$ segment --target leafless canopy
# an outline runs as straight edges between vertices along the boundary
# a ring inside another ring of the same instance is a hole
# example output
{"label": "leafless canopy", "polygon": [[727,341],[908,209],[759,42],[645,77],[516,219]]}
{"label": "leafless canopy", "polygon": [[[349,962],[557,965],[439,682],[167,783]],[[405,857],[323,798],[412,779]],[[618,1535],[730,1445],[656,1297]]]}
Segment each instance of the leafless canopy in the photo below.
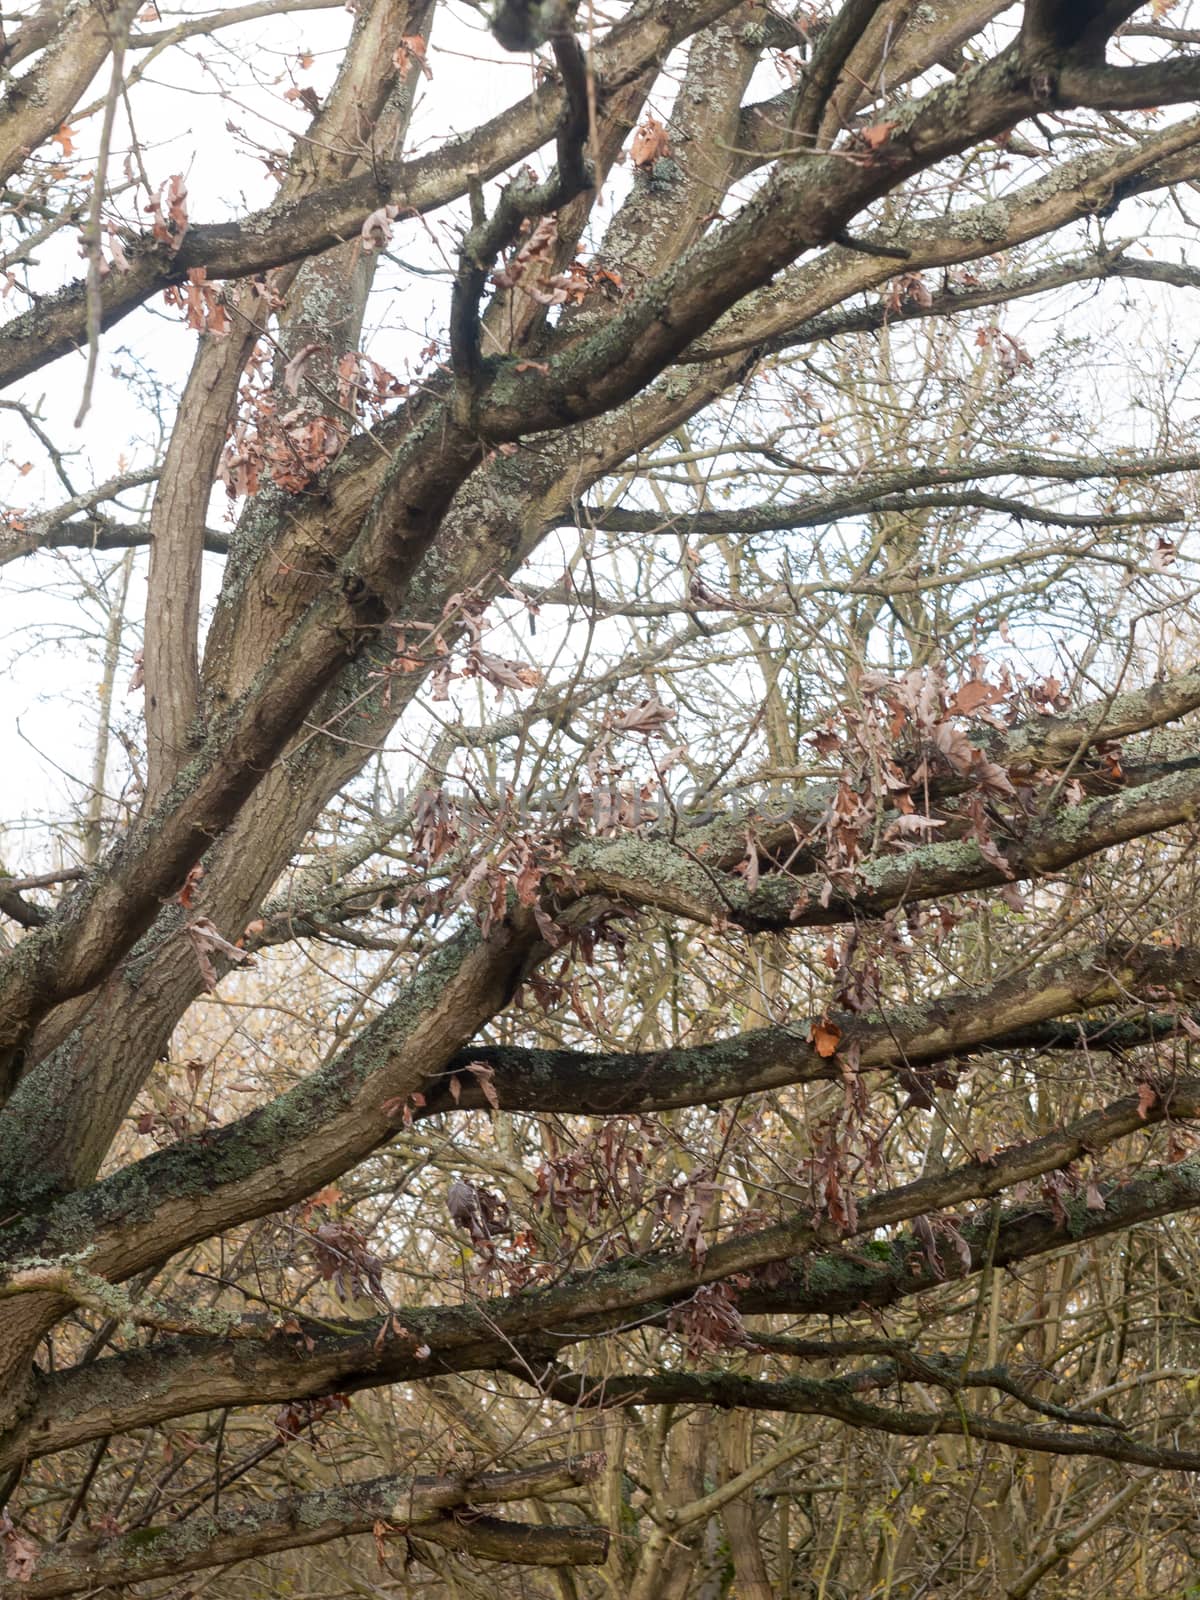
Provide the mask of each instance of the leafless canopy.
{"label": "leafless canopy", "polygon": [[[17,641],[68,613],[100,663],[100,715],[78,811],[0,834],[0,1595],[263,1593],[260,1562],[297,1592],[484,1594],[491,1560],[528,1596],[1009,1594],[1182,1593],[1194,1565],[1196,1211],[1200,957],[1194,850],[1200,783],[1193,529],[1200,450],[1188,327],[1200,137],[1200,35],[1183,3],[639,0],[602,7],[559,0],[276,0],[169,12],[134,0],[48,0],[2,20],[3,415],[1,623]],[[369,1583],[329,1552],[374,1531]],[[482,63],[503,84],[492,117],[469,121]]]}

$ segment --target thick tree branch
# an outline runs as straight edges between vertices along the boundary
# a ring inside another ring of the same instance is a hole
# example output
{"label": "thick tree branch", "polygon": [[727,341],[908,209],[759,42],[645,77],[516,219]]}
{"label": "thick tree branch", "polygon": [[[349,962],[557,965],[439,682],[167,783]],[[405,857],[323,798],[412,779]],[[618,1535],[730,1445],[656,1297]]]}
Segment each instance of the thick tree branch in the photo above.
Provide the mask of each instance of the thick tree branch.
{"label": "thick tree branch", "polygon": [[388,1525],[387,1532],[411,1532],[414,1537],[493,1560],[540,1566],[594,1565],[605,1561],[608,1533],[597,1527],[533,1525],[505,1522],[476,1514],[476,1508],[548,1495],[586,1483],[603,1465],[598,1457],[582,1457],[572,1461],[470,1478],[411,1478],[391,1476],[329,1488],[160,1527],[145,1528],[99,1541],[80,1541],[44,1548],[27,1580],[0,1583],[3,1600],[47,1600],[81,1590],[180,1575],[280,1551],[305,1548]]}
{"label": "thick tree branch", "polygon": [[[202,1141],[174,1148],[180,1162],[171,1178],[164,1166],[152,1182],[167,1185],[153,1200],[145,1184],[151,1170],[138,1162],[128,1171],[142,1174],[108,1212],[109,1234],[102,1219],[108,1205],[93,1206],[97,1191],[63,1200],[62,1221],[77,1240],[65,1253],[81,1246],[76,1230],[82,1226],[96,1245],[103,1232],[117,1255],[104,1265],[93,1247],[85,1264],[109,1277],[116,1258],[145,1249],[157,1261],[175,1225],[199,1239],[240,1217],[263,1215],[289,1204],[341,1173],[390,1136],[396,1128],[395,1102],[413,1093],[434,1063],[447,1060],[506,1003],[539,936],[531,916],[513,917],[484,940],[470,928],[437,951],[394,1005],[361,1030],[347,1050],[270,1105],[215,1137],[223,1148],[218,1163],[226,1178],[212,1189],[214,1147]],[[218,1209],[202,1221],[196,1198],[206,1187]]]}
{"label": "thick tree branch", "polygon": [[[692,536],[725,523],[714,536],[725,537],[758,530],[776,517],[778,528],[822,527],[841,517],[935,509],[959,509],[995,512],[1020,521],[1087,530],[1146,527],[1182,521],[1182,507],[1168,507],[1164,512],[1094,513],[1061,511],[1026,501],[972,490],[959,493],[929,491],[869,497],[851,503],[846,495],[833,500],[838,509],[832,518],[815,504],[804,513],[789,505],[749,506],[722,512],[680,513],[677,519],[631,509],[584,507],[576,514],[583,524],[607,531],[669,531],[676,521]],[[920,583],[921,579],[889,578],[839,582],[835,579],[792,586],[790,596],[803,597],[810,593],[902,592],[904,583]],[[1050,555],[1067,553],[1067,546],[1023,550],[1017,559],[1026,565]],[[764,610],[793,615],[794,598],[766,600]],[[960,584],[972,572],[968,569],[945,576],[941,581]],[[562,590],[538,596],[544,602],[567,603]],[[581,597],[575,590],[568,603],[579,606]]]}
{"label": "thick tree branch", "polygon": [[754,931],[832,925],[865,917],[877,917],[894,907],[1056,873],[1078,861],[1136,838],[1192,820],[1200,803],[1200,778],[1190,767],[1116,795],[1083,800],[1029,826],[997,846],[1003,866],[987,858],[971,839],[952,840],[866,861],[852,876],[843,873],[836,882],[819,871],[796,879],[781,873],[766,874],[753,888],[732,876],[716,884],[709,861],[700,865],[690,844],[686,852],[667,840],[631,837],[579,847],[572,855],[572,870],[582,892],[608,895],[623,903],[654,908],[701,922],[738,925]]}
{"label": "thick tree branch", "polygon": [[741,1033],[713,1045],[660,1051],[603,1054],[491,1045],[467,1047],[441,1073],[424,1084],[425,1104],[413,1110],[414,1120],[490,1104],[469,1064],[482,1063],[491,1070],[488,1086],[503,1110],[608,1116],[718,1102],[795,1083],[841,1080],[846,1062],[853,1059],[859,1071],[882,1070],[920,1081],[920,1066],[1035,1041],[1062,1041],[1068,1048],[1090,1038],[1115,1042],[1122,1025],[1092,1018],[1044,1034],[1038,1026],[1057,1018],[1125,1001],[1146,985],[1169,989],[1183,1001],[1200,994],[1200,954],[1147,947],[1108,961],[1102,952],[1052,963],[987,989],[962,990],[896,1012],[827,1013],[840,1032],[835,1056],[822,1056],[811,1042],[816,1021]]}
{"label": "thick tree branch", "polygon": [[[201,736],[202,697],[198,653],[199,606],[209,493],[236,409],[240,378],[267,316],[266,301],[244,292],[234,304],[229,332],[221,338],[200,338],[181,404],[190,426],[173,430],[162,465],[150,517],[151,551],[144,642],[147,767],[145,807],[150,810],[162,799]],[[399,147],[412,106],[412,89],[396,79],[389,42],[425,26],[429,0],[382,0],[360,11],[331,93],[313,119],[308,138],[296,145],[276,203],[289,204],[363,168],[358,150],[362,126],[370,124],[379,140]],[[371,274],[352,270],[343,253],[335,253],[318,282],[318,298],[326,311],[331,295],[353,306],[356,275],[359,295],[365,299]],[[291,299],[278,318],[281,339],[288,340],[302,311],[315,263],[305,271],[278,274],[274,291]]]}
{"label": "thick tree branch", "polygon": [[[31,151],[38,149],[66,120],[83,90],[99,71],[111,48],[111,14],[99,3],[64,9],[49,7],[49,30],[40,59],[20,78],[10,82],[0,104],[0,184],[6,183],[26,162]],[[86,313],[83,306],[84,285],[78,286],[81,305],[80,333]]]}
{"label": "thick tree branch", "polygon": [[[1083,216],[1109,211],[1122,200],[1193,177],[1200,168],[1200,120],[1191,117],[1172,124],[1135,145],[1089,152],[997,200],[951,212],[946,218],[926,219],[898,231],[867,235],[867,241],[906,249],[905,270],[917,272],[979,260],[1066,226]],[[688,362],[752,347],[760,351],[785,349],[805,339],[805,328],[839,302],[887,283],[896,273],[896,264],[884,265],[870,257],[835,246],[784,274],[769,290],[753,296],[681,357]]]}
{"label": "thick tree branch", "polygon": [[923,1240],[906,1233],[892,1242],[886,1261],[845,1254],[816,1257],[799,1264],[791,1279],[769,1286],[752,1285],[739,1300],[743,1314],[839,1315],[892,1305],[915,1294],[928,1293],[936,1284],[985,1270],[990,1265],[1002,1267],[1119,1232],[1148,1221],[1191,1210],[1200,1205],[1200,1165],[1191,1159],[1154,1169],[1127,1183],[1100,1186],[1103,1209],[1088,1207],[1081,1197],[1068,1198],[1057,1208],[1027,1204],[1004,1211],[992,1250],[991,1216],[974,1216],[959,1226],[971,1253],[971,1267],[966,1270],[954,1250],[946,1250],[936,1265],[929,1260]]}
{"label": "thick tree branch", "polygon": [[[827,106],[849,57],[885,0],[852,0],[837,9],[830,24],[824,31],[799,88],[791,124],[792,133],[802,148],[813,143]],[[862,92],[860,78],[855,85],[855,97]]]}
{"label": "thick tree branch", "polygon": [[[852,1373],[825,1380],[756,1380],[733,1372],[711,1373],[670,1372],[593,1380],[571,1374],[548,1375],[541,1380],[518,1374],[564,1404],[597,1408],[645,1404],[698,1404],[724,1409],[748,1408],[799,1415],[823,1416],[850,1426],[900,1436],[921,1438],[965,1434],[1016,1449],[1065,1456],[1090,1456],[1168,1471],[1200,1472],[1200,1452],[1143,1444],[1120,1434],[1115,1421],[1093,1414],[1073,1415],[1061,1407],[1050,1408],[1081,1431],[1074,1432],[976,1414],[957,1408],[942,1412],[875,1405],[857,1398],[863,1390],[896,1382],[904,1376],[953,1391],[992,1387],[1011,1394],[1016,1388],[1003,1370],[959,1374],[935,1360],[920,1360],[904,1371],[902,1363],[875,1372]],[[1044,1405],[1016,1389],[1020,1399]]]}
{"label": "thick tree branch", "polygon": [[1057,73],[1057,91],[1060,103],[1069,106],[1085,105],[1098,110],[1121,111],[1144,107],[1149,103],[1174,104],[1195,99],[1200,91],[1200,58],[1180,57],[1143,66],[1065,65]]}

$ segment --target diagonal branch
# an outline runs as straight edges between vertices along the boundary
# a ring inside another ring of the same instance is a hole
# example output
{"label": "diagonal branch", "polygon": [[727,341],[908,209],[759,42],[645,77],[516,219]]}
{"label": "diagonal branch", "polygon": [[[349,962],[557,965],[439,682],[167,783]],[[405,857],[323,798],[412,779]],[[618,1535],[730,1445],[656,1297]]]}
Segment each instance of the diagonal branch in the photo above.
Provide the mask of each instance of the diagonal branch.
{"label": "diagonal branch", "polygon": [[[1144,1444],[1118,1434],[1119,1424],[1099,1413],[1074,1413],[1036,1400],[1038,1409],[1049,1409],[1080,1432],[980,1415],[956,1407],[943,1412],[875,1405],[857,1398],[863,1390],[897,1381],[903,1375],[898,1366],[821,1380],[759,1380],[736,1373],[666,1372],[595,1380],[568,1373],[536,1374],[514,1367],[513,1374],[567,1405],[602,1408],[644,1404],[697,1404],[724,1409],[745,1408],[799,1415],[823,1416],[857,1428],[916,1438],[958,1434],[1002,1444],[1010,1448],[1064,1456],[1089,1456],[1169,1471],[1200,1472],[1200,1452]],[[933,1360],[921,1359],[905,1375],[954,1392],[975,1388],[997,1388],[1028,1403],[1035,1399],[1021,1392],[1002,1368],[957,1375]]]}
{"label": "diagonal branch", "polygon": [[[813,1023],[756,1029],[713,1044],[648,1052],[600,1053],[493,1045],[469,1046],[422,1088],[426,1103],[413,1111],[414,1120],[488,1105],[493,1092],[502,1110],[609,1116],[715,1103],[792,1084],[842,1080],[846,1063],[853,1060],[858,1070],[894,1072],[919,1084],[921,1066],[1047,1038],[1038,1025],[1075,1013],[1126,1000],[1147,984],[1170,989],[1180,999],[1200,997],[1200,951],[1170,952],[1147,946],[1110,961],[1102,951],[1053,963],[990,987],[945,994],[890,1015],[887,1007],[875,1012],[826,1014],[839,1030],[836,1055],[821,1055],[811,1042]],[[1082,1039],[1114,1040],[1120,1024],[1093,1019],[1062,1027],[1048,1037],[1057,1045],[1078,1046]],[[487,1091],[470,1068],[476,1063],[489,1068]],[[1163,1013],[1161,1029],[1179,1026],[1176,1018]],[[1144,1038],[1147,1032],[1134,1020],[1132,1036]]]}
{"label": "diagonal branch", "polygon": [[799,90],[791,122],[791,132],[804,148],[814,141],[824,113],[849,57],[886,0],[850,0],[837,10],[832,21],[822,34]]}
{"label": "diagonal branch", "polygon": [[[901,231],[887,230],[867,237],[865,242],[907,250],[906,271],[953,266],[986,258],[1073,223],[1078,217],[1110,211],[1120,200],[1192,178],[1199,167],[1200,120],[1190,116],[1174,123],[1130,146],[1091,151],[1046,173],[1002,199],[919,221]],[[836,246],[790,270],[768,292],[752,297],[681,357],[685,360],[703,359],[747,348],[778,350],[805,339],[805,328],[836,304],[890,281],[897,267]]]}

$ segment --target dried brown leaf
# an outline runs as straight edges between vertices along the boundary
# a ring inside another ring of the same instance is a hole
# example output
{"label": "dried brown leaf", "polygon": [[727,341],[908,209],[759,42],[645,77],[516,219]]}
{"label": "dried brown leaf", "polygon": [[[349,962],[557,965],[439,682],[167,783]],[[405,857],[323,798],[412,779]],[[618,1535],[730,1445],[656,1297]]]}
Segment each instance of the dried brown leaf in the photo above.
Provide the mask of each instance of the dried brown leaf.
{"label": "dried brown leaf", "polygon": [[5,1576],[15,1583],[28,1583],[32,1578],[41,1551],[37,1543],[17,1529],[6,1511],[1,1511],[0,1516],[0,1542],[3,1546]]}
{"label": "dried brown leaf", "polygon": [[651,168],[656,161],[671,156],[667,129],[652,116],[648,116],[635,133],[630,150],[631,159],[635,167],[644,170]]}
{"label": "dried brown leaf", "polygon": [[405,34],[393,55],[393,63],[400,72],[407,72],[415,63],[428,81],[434,77],[427,60],[427,42],[421,34]]}
{"label": "dried brown leaf", "polygon": [[841,1035],[841,1029],[826,1016],[813,1023],[808,1040],[821,1058],[830,1058],[836,1053]]}
{"label": "dried brown leaf", "polygon": [[861,141],[873,152],[877,151],[887,144],[896,125],[894,121],[876,123],[860,130],[858,136]]}

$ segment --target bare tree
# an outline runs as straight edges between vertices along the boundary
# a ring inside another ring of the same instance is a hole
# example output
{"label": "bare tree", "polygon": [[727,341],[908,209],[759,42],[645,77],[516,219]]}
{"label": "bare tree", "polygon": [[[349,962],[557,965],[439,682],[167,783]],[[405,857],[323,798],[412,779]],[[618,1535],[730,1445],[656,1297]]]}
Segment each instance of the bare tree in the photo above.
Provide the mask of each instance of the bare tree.
{"label": "bare tree", "polygon": [[[1153,364],[1122,349],[1121,295],[1178,306],[1200,280],[1168,247],[1200,169],[1198,33],[1157,5],[855,0],[791,9],[718,0],[642,0],[608,11],[498,0],[485,21],[446,0],[358,0],[322,100],[288,29],[329,0],[273,0],[212,12],[47,0],[4,38],[0,146],[11,315],[0,331],[5,404],[48,489],[7,509],[0,558],[104,567],[101,730],[77,821],[0,880],[0,911],[15,930],[0,961],[0,1457],[7,1594],[48,1596],[170,1580],[374,1530],[388,1582],[459,1593],[477,1557],[519,1564],[530,1594],[887,1594],[905,1571],[965,1594],[981,1570],[1023,1596],[1091,1540],[1114,1573],[1159,1517],[1164,1589],[1194,1560],[1179,1505],[1154,1487],[1200,1469],[1190,1418],[1186,1215],[1200,1200],[1185,1126],[1200,1110],[1189,1062],[1200,976],[1190,891],[1200,771],[1187,717],[1199,707],[1188,529],[1200,456],[1187,357],[1161,338]],[[275,118],[312,118],[284,151],[257,144],[278,191],[267,206],[204,219],[141,125],[162,72]],[[166,423],[162,452],[87,483],[37,395],[92,426],[117,340],[143,338],[165,311],[196,335],[187,381],[124,369]],[[850,1541],[855,1476],[906,1470],[895,1439],[942,1451],[957,1523],[922,1533],[924,1513]],[[533,61],[532,90],[465,132],[439,30],[474,26],[481,48]],[[136,561],[149,583],[137,666],[145,728],[120,727],[111,707]],[[1153,1341],[1135,1315],[1111,1236],[1155,1262]],[[991,1470],[1040,1460],[1019,1545]],[[406,1463],[380,1390],[405,1398],[427,1441]],[[1014,303],[1050,308],[1067,331],[1033,351]],[[417,284],[433,284],[432,328],[387,326]],[[304,1438],[331,1440],[324,1475],[296,1464]]]}

